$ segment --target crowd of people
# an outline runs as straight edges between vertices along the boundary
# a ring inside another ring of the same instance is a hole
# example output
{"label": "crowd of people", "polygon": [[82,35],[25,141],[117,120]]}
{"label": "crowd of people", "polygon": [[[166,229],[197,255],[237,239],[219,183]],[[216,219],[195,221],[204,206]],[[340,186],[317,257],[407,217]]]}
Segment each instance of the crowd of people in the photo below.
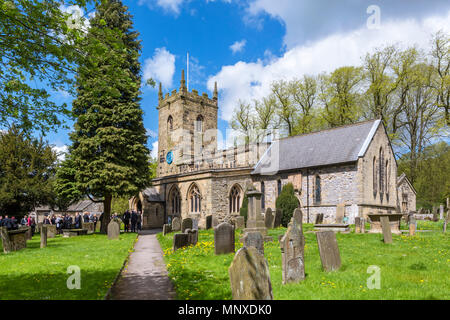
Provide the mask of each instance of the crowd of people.
{"label": "crowd of people", "polygon": [[142,212],[140,211],[137,212],[133,210],[133,211],[126,210],[122,216],[122,220],[124,224],[124,231],[127,232],[137,232],[142,230]]}

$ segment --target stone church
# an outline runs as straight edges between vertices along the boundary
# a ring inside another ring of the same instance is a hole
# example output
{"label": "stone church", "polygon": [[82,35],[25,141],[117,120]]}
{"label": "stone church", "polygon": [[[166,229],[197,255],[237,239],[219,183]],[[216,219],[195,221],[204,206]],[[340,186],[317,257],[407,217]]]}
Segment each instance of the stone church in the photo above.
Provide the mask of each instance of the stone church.
{"label": "stone church", "polygon": [[[262,193],[261,209],[275,208],[275,201],[283,186],[291,181],[303,209],[305,222],[313,222],[317,213],[324,213],[324,223],[334,223],[337,204],[345,204],[345,214],[351,224],[356,216],[365,216],[369,213],[393,213],[400,210],[397,183],[397,166],[392,147],[384,126],[379,119],[276,140],[270,143],[249,144],[225,150],[218,150],[217,136],[218,104],[217,83],[211,98],[205,92],[201,95],[195,90],[187,91],[183,70],[179,91],[174,90],[164,96],[160,84],[158,109],[159,115],[158,161],[157,176],[152,182],[152,186],[130,200],[130,209],[143,211],[143,228],[161,227],[175,216],[198,218],[200,229],[206,225],[206,216],[213,215],[220,221],[229,220],[239,213],[246,188],[251,184]],[[408,210],[415,211],[415,204],[410,203]]]}

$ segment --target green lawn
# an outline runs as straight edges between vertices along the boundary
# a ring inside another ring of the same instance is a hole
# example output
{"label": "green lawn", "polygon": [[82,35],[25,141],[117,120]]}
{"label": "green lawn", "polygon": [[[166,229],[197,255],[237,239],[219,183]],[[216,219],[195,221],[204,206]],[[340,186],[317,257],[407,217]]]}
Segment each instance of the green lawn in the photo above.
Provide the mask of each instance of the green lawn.
{"label": "green lawn", "polygon": [[[103,299],[132,248],[136,239],[136,234],[127,233],[120,236],[120,240],[108,240],[106,235],[98,234],[67,238],[63,238],[59,235],[52,239],[48,239],[48,244],[47,248],[40,249],[40,242],[39,235],[35,235],[32,240],[27,242],[27,248],[16,252],[4,254],[0,245],[0,300],[15,299],[38,299],[42,300],[51,299],[82,299],[86,300]],[[68,277],[67,268],[72,265],[81,267],[81,288],[69,290],[66,284]]]}
{"label": "green lawn", "polygon": [[[434,232],[417,233],[415,237],[393,235],[393,244],[383,244],[381,234],[336,234],[343,264],[339,271],[328,273],[322,271],[315,233],[305,232],[313,229],[312,225],[304,225],[306,243],[305,252],[305,264],[306,278],[303,282],[296,284],[282,285],[281,251],[277,240],[279,235],[284,234],[285,228],[270,230],[269,234],[277,241],[265,243],[265,256],[269,264],[274,298],[287,300],[294,299],[387,299],[450,299],[450,235],[442,233],[442,222],[419,221],[418,229],[434,230]],[[178,299],[231,299],[231,293],[228,270],[234,256],[233,254],[214,256],[214,236],[212,230],[200,231],[197,246],[179,250],[173,254],[172,249],[173,234],[166,235],[158,234],[158,238],[165,253],[164,257],[167,264],[170,276],[175,285]],[[367,268],[372,265],[378,266],[381,271],[381,289],[368,290],[367,279],[372,275],[367,273]],[[236,250],[242,246],[238,239],[242,231],[238,230],[236,234]]]}

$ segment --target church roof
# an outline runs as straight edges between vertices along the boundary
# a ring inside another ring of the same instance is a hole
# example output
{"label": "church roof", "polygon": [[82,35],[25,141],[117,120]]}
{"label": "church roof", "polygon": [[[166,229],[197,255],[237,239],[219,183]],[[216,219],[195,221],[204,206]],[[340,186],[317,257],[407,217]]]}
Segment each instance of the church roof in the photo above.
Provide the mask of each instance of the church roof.
{"label": "church roof", "polygon": [[152,187],[149,187],[142,192],[145,199],[146,199],[150,202],[164,202],[163,198],[156,188]]}
{"label": "church roof", "polygon": [[270,147],[256,165],[252,174],[256,174],[269,175],[284,171],[304,168],[324,166],[343,163],[348,163],[357,161],[359,157],[363,157],[373,137],[381,122],[380,120],[373,120],[306,134],[295,136],[273,141]]}
{"label": "church roof", "polygon": [[418,194],[417,193],[414,187],[411,183],[407,177],[405,173],[401,173],[403,174],[399,176],[397,180],[397,189],[405,180],[410,187],[412,191],[416,194]]}

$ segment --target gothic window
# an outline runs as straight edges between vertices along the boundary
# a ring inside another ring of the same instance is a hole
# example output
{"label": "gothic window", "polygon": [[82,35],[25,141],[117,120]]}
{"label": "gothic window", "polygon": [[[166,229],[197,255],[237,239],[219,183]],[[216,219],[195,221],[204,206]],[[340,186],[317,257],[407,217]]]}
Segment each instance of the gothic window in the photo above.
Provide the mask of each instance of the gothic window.
{"label": "gothic window", "polygon": [[171,215],[176,216],[180,216],[181,210],[181,196],[179,192],[178,188],[174,187],[171,192],[170,196],[169,196],[171,207]]}
{"label": "gothic window", "polygon": [[376,197],[377,191],[377,161],[375,156],[373,159],[373,191],[374,197]]}
{"label": "gothic window", "polygon": [[167,128],[168,132],[171,132],[173,129],[173,120],[172,116],[169,116],[167,122]]}
{"label": "gothic window", "polygon": [[314,202],[317,204],[321,202],[321,179],[319,175],[317,175],[315,176],[314,191]]}
{"label": "gothic window", "polygon": [[277,182],[277,186],[278,196],[281,194],[282,188],[282,184],[281,180],[278,180]]}
{"label": "gothic window", "polygon": [[265,209],[265,186],[263,180],[261,183],[261,205],[262,209]]}
{"label": "gothic window", "polygon": [[231,190],[229,198],[229,209],[230,213],[239,213],[240,209],[240,204],[241,194],[240,189],[236,184]]}
{"label": "gothic window", "polygon": [[192,213],[200,213],[201,211],[201,195],[199,189],[195,184],[191,189],[189,193],[190,211]]}
{"label": "gothic window", "polygon": [[380,148],[379,159],[379,189],[378,187],[380,194],[383,194],[385,189],[385,182],[384,167],[385,163],[384,162],[384,154],[382,148]]}
{"label": "gothic window", "polygon": [[202,132],[203,130],[203,118],[201,115],[197,117],[195,124],[195,131],[198,132]]}
{"label": "gothic window", "polygon": [[385,183],[385,193],[388,194],[389,192],[389,184],[390,172],[389,168],[390,169],[388,160],[386,160],[385,167],[385,175],[384,175],[386,180]]}

